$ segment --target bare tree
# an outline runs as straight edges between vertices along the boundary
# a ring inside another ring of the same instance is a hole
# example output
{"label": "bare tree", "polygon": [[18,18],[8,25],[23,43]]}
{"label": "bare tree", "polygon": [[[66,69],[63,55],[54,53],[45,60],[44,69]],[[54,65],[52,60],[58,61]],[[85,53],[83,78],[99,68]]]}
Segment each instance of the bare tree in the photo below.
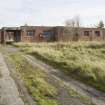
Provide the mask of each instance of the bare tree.
{"label": "bare tree", "polygon": [[79,16],[76,16],[71,19],[69,19],[65,21],[65,25],[64,34],[67,36],[72,36],[73,40],[78,40],[79,34],[80,23],[80,19]]}

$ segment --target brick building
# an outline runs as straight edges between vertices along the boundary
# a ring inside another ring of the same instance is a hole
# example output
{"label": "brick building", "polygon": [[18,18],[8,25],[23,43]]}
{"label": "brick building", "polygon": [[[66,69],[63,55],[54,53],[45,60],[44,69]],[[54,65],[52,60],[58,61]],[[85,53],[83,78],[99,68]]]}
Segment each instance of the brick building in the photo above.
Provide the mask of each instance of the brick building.
{"label": "brick building", "polygon": [[73,40],[77,41],[80,40],[89,41],[96,40],[100,41],[105,40],[105,30],[104,28],[100,29],[102,28],[79,28],[78,35],[72,35],[70,34],[66,35],[64,29],[66,29],[62,26],[51,27],[43,26],[23,26],[19,27],[3,27],[0,31],[0,41],[1,43],[5,43],[9,41],[20,42],[43,42],[64,41],[75,41]]}

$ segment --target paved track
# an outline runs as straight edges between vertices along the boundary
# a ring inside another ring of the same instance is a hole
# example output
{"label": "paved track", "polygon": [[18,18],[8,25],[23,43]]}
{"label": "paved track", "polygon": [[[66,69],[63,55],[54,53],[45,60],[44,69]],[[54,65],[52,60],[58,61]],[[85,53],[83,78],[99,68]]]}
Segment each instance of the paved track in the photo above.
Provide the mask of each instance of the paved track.
{"label": "paved track", "polygon": [[20,97],[19,94],[17,87],[14,81],[10,75],[10,73],[7,66],[5,62],[2,54],[0,52],[0,70],[2,77],[0,79],[0,105],[24,105],[24,103]]}

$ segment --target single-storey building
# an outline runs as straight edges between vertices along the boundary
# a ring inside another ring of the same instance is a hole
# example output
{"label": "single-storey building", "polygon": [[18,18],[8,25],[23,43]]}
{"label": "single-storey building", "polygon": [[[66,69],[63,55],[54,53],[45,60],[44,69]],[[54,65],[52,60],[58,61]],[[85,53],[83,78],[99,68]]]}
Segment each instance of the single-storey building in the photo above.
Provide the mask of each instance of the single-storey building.
{"label": "single-storey building", "polygon": [[1,43],[5,43],[9,41],[20,42],[43,42],[64,41],[76,41],[80,40],[87,41],[97,40],[100,41],[105,40],[105,29],[103,28],[82,28],[82,27],[78,29],[78,33],[75,35],[70,34],[72,33],[65,34],[65,27],[63,26],[57,26],[53,27],[47,26],[23,26],[19,27],[4,27],[1,29],[0,30],[0,41]]}

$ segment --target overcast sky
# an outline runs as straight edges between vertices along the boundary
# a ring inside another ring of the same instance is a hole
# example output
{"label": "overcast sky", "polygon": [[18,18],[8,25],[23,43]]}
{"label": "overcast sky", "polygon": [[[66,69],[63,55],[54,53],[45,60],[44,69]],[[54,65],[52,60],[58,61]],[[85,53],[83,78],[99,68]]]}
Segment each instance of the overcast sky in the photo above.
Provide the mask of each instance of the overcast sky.
{"label": "overcast sky", "polygon": [[99,20],[103,20],[105,23],[105,0],[0,0],[0,27],[5,26],[16,26],[23,25],[26,23],[29,25],[64,25],[64,21],[67,19],[69,19],[76,15],[79,15],[81,19],[81,23],[86,26],[94,26]]}

